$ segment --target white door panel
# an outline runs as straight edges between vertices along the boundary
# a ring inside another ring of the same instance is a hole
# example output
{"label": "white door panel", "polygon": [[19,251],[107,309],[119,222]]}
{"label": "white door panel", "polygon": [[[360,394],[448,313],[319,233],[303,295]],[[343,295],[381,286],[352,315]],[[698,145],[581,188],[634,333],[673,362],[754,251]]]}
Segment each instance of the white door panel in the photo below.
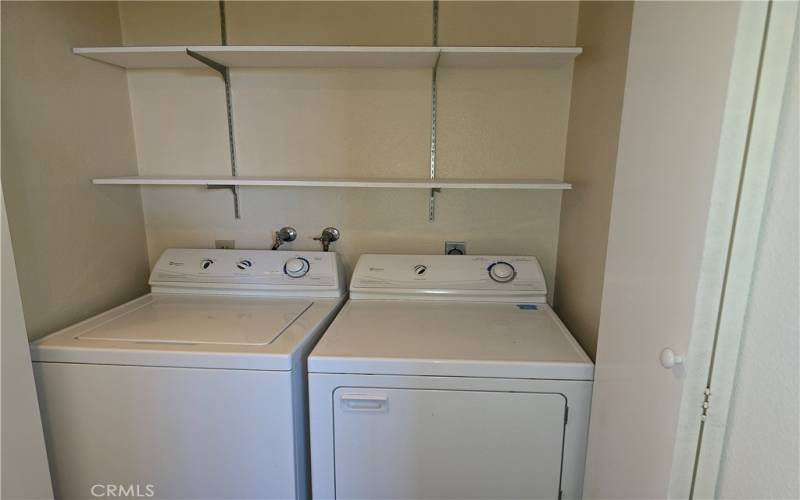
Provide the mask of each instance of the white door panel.
{"label": "white door panel", "polygon": [[566,400],[562,394],[410,389],[370,389],[345,387],[335,390],[333,400],[335,455],[336,497],[342,499],[366,498],[440,499],[533,498],[558,498],[560,486]]}
{"label": "white door panel", "polygon": [[[634,7],[601,311],[584,493],[585,498],[684,498],[688,496],[699,424],[713,334],[743,154],[763,31],[763,22],[749,22],[749,16],[759,17],[767,2],[636,2]],[[685,360],[683,364],[662,366],[658,356],[666,347]],[[690,420],[681,419],[681,402],[690,416]]]}

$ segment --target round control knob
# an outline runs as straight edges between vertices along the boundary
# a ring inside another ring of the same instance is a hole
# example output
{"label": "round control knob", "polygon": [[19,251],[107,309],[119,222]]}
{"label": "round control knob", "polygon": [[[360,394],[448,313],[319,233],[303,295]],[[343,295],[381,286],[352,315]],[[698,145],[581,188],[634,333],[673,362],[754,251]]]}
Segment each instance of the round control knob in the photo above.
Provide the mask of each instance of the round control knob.
{"label": "round control knob", "polygon": [[516,277],[516,272],[514,268],[511,264],[504,262],[496,262],[488,268],[490,278],[496,282],[501,283],[506,283],[511,281]]}
{"label": "round control knob", "polygon": [[253,266],[253,262],[251,260],[247,259],[243,259],[239,261],[238,261],[236,265],[238,269],[242,270],[246,270],[251,268]]}
{"label": "round control knob", "polygon": [[293,278],[299,278],[304,276],[308,273],[310,269],[310,264],[305,258],[299,257],[287,260],[284,266],[284,270],[287,275]]}
{"label": "round control knob", "polygon": [[214,261],[210,259],[203,259],[200,265],[203,270],[207,270],[213,265]]}

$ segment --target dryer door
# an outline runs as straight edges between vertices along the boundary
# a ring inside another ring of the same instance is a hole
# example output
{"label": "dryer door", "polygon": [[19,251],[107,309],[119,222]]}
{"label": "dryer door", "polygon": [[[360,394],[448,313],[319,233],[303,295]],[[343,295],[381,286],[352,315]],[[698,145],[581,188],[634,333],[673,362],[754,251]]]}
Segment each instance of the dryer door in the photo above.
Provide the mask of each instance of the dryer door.
{"label": "dryer door", "polygon": [[335,485],[337,498],[347,499],[364,498],[442,499],[559,498],[566,400],[562,394],[412,389],[370,389],[345,387],[335,390],[333,401],[335,444]]}

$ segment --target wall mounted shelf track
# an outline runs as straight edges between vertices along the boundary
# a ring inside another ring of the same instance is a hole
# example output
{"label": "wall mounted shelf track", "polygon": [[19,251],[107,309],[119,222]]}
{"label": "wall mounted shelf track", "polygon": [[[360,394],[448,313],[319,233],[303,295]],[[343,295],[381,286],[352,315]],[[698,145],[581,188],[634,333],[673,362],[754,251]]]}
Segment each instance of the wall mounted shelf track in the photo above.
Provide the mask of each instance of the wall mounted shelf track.
{"label": "wall mounted shelf track", "polygon": [[130,69],[165,68],[201,68],[207,66],[187,54],[187,50],[203,56],[229,68],[322,68],[343,67],[388,68],[433,68],[438,56],[440,68],[447,67],[495,68],[502,67],[551,67],[568,63],[583,51],[578,47],[421,47],[357,46],[155,46],[151,47],[101,47],[72,49],[75,54],[95,60]]}
{"label": "wall mounted shelf track", "polygon": [[559,180],[543,179],[395,179],[315,178],[275,178],[231,176],[227,177],[182,177],[130,176],[130,177],[93,178],[93,183],[99,185],[177,186],[243,186],[256,187],[261,186],[298,187],[357,188],[446,189],[537,190],[564,190],[571,189],[571,184]]}

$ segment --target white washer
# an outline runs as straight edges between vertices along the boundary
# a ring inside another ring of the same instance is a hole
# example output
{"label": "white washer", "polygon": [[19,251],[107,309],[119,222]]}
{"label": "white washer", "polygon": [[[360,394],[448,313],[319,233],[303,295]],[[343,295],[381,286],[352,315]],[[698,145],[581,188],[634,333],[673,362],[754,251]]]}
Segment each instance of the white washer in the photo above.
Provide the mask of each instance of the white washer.
{"label": "white washer", "polygon": [[95,496],[153,496],[157,498],[304,498],[309,496],[306,374],[305,357],[346,300],[340,263],[334,253],[171,249],[164,252],[150,276],[151,293],[31,344],[31,349],[56,498],[91,498]]}
{"label": "white washer", "polygon": [[415,499],[581,498],[581,493],[594,366],[546,302],[546,290],[541,268],[534,257],[363,255],[358,262],[351,283],[351,298],[309,356],[310,419],[313,493],[315,498]]}

